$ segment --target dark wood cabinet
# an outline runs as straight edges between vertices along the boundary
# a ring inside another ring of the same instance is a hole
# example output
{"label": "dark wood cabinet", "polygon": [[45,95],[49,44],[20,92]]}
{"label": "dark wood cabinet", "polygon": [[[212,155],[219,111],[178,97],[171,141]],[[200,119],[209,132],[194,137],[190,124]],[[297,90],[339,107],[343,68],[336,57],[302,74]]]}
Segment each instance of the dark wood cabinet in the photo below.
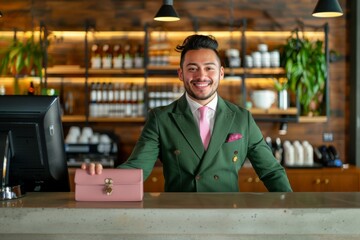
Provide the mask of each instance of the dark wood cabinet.
{"label": "dark wood cabinet", "polygon": [[[355,192],[360,190],[360,170],[352,166],[349,169],[337,168],[301,169],[286,169],[290,183],[294,192]],[[268,192],[264,185],[251,167],[241,168],[239,172],[239,187],[241,192]],[[144,192],[164,192],[164,180],[162,172],[162,167],[155,167],[150,175],[144,183]],[[70,169],[70,173],[74,172]]]}

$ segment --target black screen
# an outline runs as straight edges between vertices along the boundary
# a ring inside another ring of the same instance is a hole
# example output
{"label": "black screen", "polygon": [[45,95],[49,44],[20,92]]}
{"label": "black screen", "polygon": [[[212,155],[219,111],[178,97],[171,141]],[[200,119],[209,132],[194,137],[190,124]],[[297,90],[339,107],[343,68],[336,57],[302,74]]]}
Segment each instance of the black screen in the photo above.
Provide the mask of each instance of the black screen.
{"label": "black screen", "polygon": [[11,186],[20,185],[24,192],[30,192],[37,191],[41,192],[56,191],[69,191],[69,183],[65,152],[59,100],[57,96],[21,96],[9,95],[7,96],[0,96],[0,133],[9,135],[11,140],[11,147],[12,153],[9,161],[9,173],[7,185]]}

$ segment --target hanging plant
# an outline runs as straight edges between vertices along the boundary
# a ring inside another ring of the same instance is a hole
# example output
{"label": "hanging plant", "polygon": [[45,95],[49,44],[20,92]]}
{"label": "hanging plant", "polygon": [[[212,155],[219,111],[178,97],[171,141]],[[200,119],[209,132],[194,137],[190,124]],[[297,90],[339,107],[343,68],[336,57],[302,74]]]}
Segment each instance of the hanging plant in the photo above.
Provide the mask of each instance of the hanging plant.
{"label": "hanging plant", "polygon": [[301,109],[301,115],[312,116],[322,115],[326,109],[323,109],[323,99],[327,74],[327,66],[325,54],[323,46],[323,41],[320,40],[312,41],[306,38],[300,38],[297,36],[292,36],[287,39],[286,44],[282,46],[282,64],[285,69],[288,82],[288,86],[290,91],[297,95]]}

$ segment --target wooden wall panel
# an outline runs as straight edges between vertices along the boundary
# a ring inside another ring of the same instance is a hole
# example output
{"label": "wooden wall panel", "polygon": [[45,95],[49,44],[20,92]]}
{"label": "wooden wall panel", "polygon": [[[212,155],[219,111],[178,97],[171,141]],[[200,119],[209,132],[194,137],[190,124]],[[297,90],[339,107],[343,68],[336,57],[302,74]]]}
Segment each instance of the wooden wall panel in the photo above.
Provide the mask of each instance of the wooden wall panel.
{"label": "wooden wall panel", "polygon": [[[348,55],[351,49],[349,45],[347,27],[349,23],[347,11],[348,0],[339,0],[345,14],[343,17],[331,19],[320,19],[310,16],[317,1],[301,0],[297,1],[277,0],[279,1],[266,0],[175,0],[174,5],[181,17],[181,21],[173,23],[156,23],[151,20],[162,3],[162,0],[129,0],[125,1],[113,0],[74,0],[70,1],[50,0],[4,0],[0,7],[4,17],[0,19],[0,31],[16,29],[23,30],[39,29],[40,20],[45,23],[49,30],[84,30],[84,24],[87,19],[95,23],[96,29],[100,31],[127,30],[143,31],[145,23],[149,23],[152,27],[165,30],[182,30],[191,31],[197,26],[199,30],[239,30],[241,18],[248,18],[248,28],[252,30],[292,30],[303,25],[309,30],[309,26],[319,27],[328,21],[330,28],[330,48],[338,52],[341,57],[338,62],[330,64],[330,99],[331,115],[328,123],[307,123],[301,124],[289,123],[288,134],[280,137],[284,140],[307,140],[316,146],[324,144],[332,144],[336,146],[342,159],[347,161],[346,150],[349,143],[348,139],[349,107],[348,93],[350,88]],[[142,126],[134,126],[133,132],[123,128],[120,124],[113,130],[120,135],[126,146],[125,155],[128,155],[140,132]],[[70,44],[64,49],[59,49],[54,52],[54,58],[59,56],[61,64],[79,64],[78,58],[82,56],[81,50],[74,50]],[[269,135],[274,138],[278,136],[279,123],[259,123],[265,136]],[[330,143],[324,143],[321,136],[325,132],[332,132],[334,136],[334,141]],[[64,56],[60,53],[65,50],[71,53]],[[102,125],[97,127],[110,128]]]}

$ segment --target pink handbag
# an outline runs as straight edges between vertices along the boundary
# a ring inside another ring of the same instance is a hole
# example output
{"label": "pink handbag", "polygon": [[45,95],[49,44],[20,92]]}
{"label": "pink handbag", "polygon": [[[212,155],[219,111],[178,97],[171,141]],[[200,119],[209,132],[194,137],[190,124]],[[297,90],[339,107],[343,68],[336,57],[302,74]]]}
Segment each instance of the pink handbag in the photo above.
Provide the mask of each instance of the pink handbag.
{"label": "pink handbag", "polygon": [[103,169],[102,174],[96,175],[90,175],[86,170],[80,169],[76,169],[74,183],[75,181],[75,200],[78,201],[142,201],[143,197],[143,173],[142,169]]}

